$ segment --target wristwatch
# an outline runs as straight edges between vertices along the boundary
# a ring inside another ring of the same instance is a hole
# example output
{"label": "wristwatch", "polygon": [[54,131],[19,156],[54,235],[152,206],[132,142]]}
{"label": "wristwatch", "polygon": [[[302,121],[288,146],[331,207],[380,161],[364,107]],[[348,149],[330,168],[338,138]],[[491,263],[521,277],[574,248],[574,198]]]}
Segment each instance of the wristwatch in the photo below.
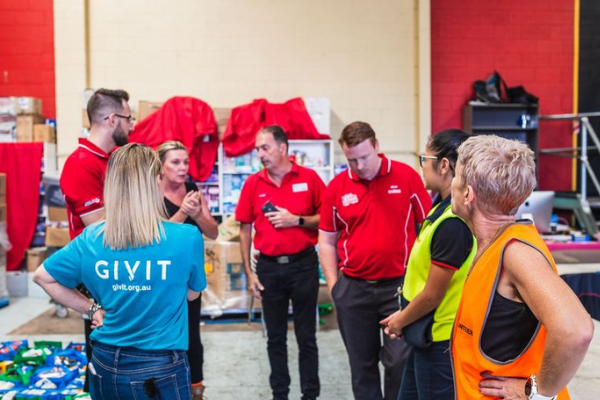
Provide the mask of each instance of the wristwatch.
{"label": "wristwatch", "polygon": [[96,303],[97,302],[93,302],[86,313],[87,316],[90,321],[93,320],[93,316],[95,313],[97,311],[103,308],[102,307],[101,305]]}
{"label": "wristwatch", "polygon": [[304,226],[305,221],[303,217],[301,215],[298,219],[298,225],[300,226]]}
{"label": "wristwatch", "polygon": [[525,393],[528,397],[529,400],[555,400],[557,397],[557,395],[551,397],[542,395],[538,393],[537,383],[536,381],[536,377],[533,373],[526,381],[525,389]]}

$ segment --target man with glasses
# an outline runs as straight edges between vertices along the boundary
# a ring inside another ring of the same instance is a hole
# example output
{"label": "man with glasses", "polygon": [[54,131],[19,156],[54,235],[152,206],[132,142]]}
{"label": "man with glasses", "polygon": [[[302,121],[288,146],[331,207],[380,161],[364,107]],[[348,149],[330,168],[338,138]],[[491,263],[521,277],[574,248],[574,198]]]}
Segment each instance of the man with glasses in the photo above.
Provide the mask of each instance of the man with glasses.
{"label": "man with glasses", "polygon": [[[88,138],[80,138],[78,147],[68,158],[64,166],[60,179],[60,185],[65,200],[69,221],[69,229],[72,240],[83,231],[85,227],[104,218],[103,194],[105,173],[110,153],[115,147],[127,144],[129,135],[133,128],[135,120],[131,115],[131,110],[128,103],[129,97],[127,91],[121,90],[98,89],[88,101],[87,111],[90,122],[90,133]],[[91,348],[89,344],[89,335],[91,331],[91,325],[89,320],[84,320],[87,357],[91,359]],[[88,391],[87,371],[84,390]],[[81,290],[85,295],[87,291],[82,287]]]}
{"label": "man with glasses", "polygon": [[[431,200],[419,175],[408,165],[390,160],[379,152],[379,145],[370,124],[355,121],[343,129],[339,142],[348,161],[349,169],[334,178],[327,188],[321,209],[318,240],[320,261],[336,310],[340,330],[349,358],[354,398],[358,400],[396,400],[409,348],[403,340],[393,341],[384,334],[380,321],[398,309],[397,292],[402,283],[409,254],[416,237],[416,226],[426,218],[431,206]],[[380,360],[384,368],[384,387],[382,391],[379,367]]]}

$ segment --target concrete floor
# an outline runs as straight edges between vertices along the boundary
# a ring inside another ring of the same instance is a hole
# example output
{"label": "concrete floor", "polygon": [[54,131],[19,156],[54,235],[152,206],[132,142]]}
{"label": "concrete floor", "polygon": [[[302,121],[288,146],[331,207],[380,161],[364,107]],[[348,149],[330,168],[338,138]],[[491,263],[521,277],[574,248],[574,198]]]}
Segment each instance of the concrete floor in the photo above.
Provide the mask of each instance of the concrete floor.
{"label": "concrete floor", "polygon": [[[249,331],[215,331],[206,328],[202,334],[205,351],[205,382],[207,386],[206,396],[211,400],[256,399],[270,399],[270,391],[268,383],[269,367],[266,351],[266,342],[259,328]],[[322,330],[317,333],[320,355],[320,375],[322,387],[321,400],[352,400],[349,370],[346,353],[338,330]],[[8,335],[11,331],[53,307],[49,304],[47,299],[39,297],[12,298],[9,306],[0,309],[0,341],[14,340],[22,338],[32,340],[61,340],[65,343],[72,341],[83,342],[83,335]],[[600,400],[600,322],[595,321],[596,330],[591,347],[583,363],[569,387],[572,400]],[[298,375],[297,348],[292,330],[289,334],[289,356],[292,379],[290,399],[300,399]],[[599,270],[598,264],[561,267],[561,272],[573,272]]]}

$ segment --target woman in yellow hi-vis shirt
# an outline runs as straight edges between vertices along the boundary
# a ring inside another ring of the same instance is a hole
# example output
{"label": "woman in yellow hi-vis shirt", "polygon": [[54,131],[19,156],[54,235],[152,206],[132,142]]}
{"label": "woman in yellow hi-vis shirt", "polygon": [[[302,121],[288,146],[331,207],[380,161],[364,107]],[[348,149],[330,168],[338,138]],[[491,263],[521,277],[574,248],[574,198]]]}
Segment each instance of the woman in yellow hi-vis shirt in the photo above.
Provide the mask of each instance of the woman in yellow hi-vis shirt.
{"label": "woman in yellow hi-vis shirt", "polygon": [[399,399],[454,400],[454,388],[449,343],[453,323],[467,272],[476,251],[474,239],[467,225],[451,211],[451,187],[457,155],[456,150],[469,135],[459,130],[445,130],[431,137],[420,160],[426,188],[438,194],[436,202],[422,226],[409,258],[403,288],[400,294],[403,305],[402,309],[382,321],[387,335],[398,338],[403,337],[411,347],[401,384]]}

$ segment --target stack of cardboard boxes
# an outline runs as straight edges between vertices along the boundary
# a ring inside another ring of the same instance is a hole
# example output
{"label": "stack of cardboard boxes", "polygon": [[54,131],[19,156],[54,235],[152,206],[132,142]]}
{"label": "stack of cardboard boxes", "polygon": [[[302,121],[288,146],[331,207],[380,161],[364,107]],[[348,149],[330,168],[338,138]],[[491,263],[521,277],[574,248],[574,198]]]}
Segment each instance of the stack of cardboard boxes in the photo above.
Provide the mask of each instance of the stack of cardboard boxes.
{"label": "stack of cardboard boxes", "polygon": [[46,119],[42,115],[42,104],[40,99],[29,97],[0,97],[0,142],[41,142],[54,143],[56,140],[54,126],[50,124],[46,125]]}
{"label": "stack of cardboard boxes", "polygon": [[43,176],[44,198],[44,203],[43,207],[45,216],[44,227],[44,241],[40,244],[32,242],[32,247],[26,250],[25,259],[25,263],[28,276],[28,296],[33,297],[47,297],[44,291],[38,286],[33,283],[32,276],[35,271],[44,261],[49,256],[58,249],[64,246],[70,242],[70,238],[68,228],[68,219],[63,197],[59,185],[58,178],[48,175]]}

